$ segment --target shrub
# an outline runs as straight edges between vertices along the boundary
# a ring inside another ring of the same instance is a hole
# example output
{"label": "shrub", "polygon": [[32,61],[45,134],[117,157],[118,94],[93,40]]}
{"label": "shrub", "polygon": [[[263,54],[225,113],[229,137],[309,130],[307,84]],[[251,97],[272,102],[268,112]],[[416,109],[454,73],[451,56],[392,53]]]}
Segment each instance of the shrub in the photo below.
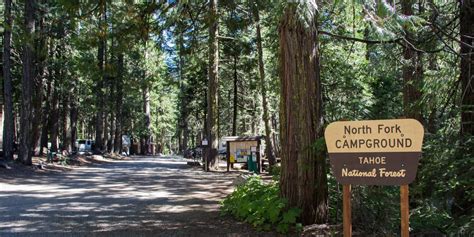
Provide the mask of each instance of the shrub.
{"label": "shrub", "polygon": [[281,172],[281,164],[277,163],[278,164],[275,164],[272,168],[269,173],[270,173],[271,176],[272,174],[272,179],[275,181],[279,181]]}
{"label": "shrub", "polygon": [[259,176],[253,176],[246,181],[246,183],[239,185],[233,193],[226,197],[226,198],[222,203],[222,209],[223,213],[231,215],[238,219],[249,223],[260,230],[271,230],[274,226],[279,233],[286,233],[291,230],[300,230],[302,226],[297,220],[300,214],[300,209],[294,208],[287,208],[287,201],[279,197],[279,186],[277,182],[273,182],[269,184],[264,184]]}

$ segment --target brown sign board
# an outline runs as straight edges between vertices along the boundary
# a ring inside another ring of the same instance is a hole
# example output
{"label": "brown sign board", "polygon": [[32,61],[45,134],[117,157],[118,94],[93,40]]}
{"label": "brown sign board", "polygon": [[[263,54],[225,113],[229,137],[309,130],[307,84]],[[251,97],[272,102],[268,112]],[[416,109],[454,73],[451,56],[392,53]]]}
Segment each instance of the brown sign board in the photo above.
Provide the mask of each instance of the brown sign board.
{"label": "brown sign board", "polygon": [[325,130],[325,137],[329,155],[332,170],[337,181],[342,184],[369,185],[403,185],[411,183],[415,178],[419,160],[421,157],[421,153],[424,131],[423,127],[417,120],[411,119],[398,119],[394,120],[343,121],[331,123]]}

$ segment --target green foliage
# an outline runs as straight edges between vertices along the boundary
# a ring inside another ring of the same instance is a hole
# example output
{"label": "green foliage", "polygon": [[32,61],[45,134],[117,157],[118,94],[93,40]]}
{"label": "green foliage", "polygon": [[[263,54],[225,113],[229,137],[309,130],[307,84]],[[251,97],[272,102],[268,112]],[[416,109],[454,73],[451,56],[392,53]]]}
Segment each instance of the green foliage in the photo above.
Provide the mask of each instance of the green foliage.
{"label": "green foliage", "polygon": [[474,232],[472,206],[474,202],[474,191],[471,186],[474,182],[474,147],[474,137],[466,137],[461,140],[459,136],[457,127],[452,121],[444,124],[442,128],[438,130],[438,133],[428,136],[425,140],[424,151],[417,177],[417,181],[411,191],[417,206],[414,210],[413,217],[415,230],[432,229],[436,229],[445,233],[450,233],[462,231],[466,233],[470,233]]}
{"label": "green foliage", "polygon": [[279,181],[281,172],[281,165],[277,164],[276,164],[271,168],[270,173],[271,176],[272,174],[272,179],[275,181]]}
{"label": "green foliage", "polygon": [[[352,200],[351,198],[352,208],[353,228],[358,232],[367,234],[374,233],[384,236],[394,236],[399,230],[399,225],[400,221],[399,214],[399,188],[386,186],[353,186],[352,191]],[[332,224],[338,224],[342,223],[342,186],[335,179],[331,172],[328,175],[329,199],[329,222]]]}
{"label": "green foliage", "polygon": [[[465,92],[459,90],[459,1],[419,1],[413,5],[413,13],[410,17],[402,14],[400,2],[385,1],[336,0],[332,1],[299,1],[298,9],[305,20],[318,16],[319,42],[324,118],[327,123],[339,120],[389,119],[403,117],[403,66],[412,63],[403,56],[406,40],[410,40],[420,57],[423,68],[423,82],[413,84],[421,91],[420,106],[426,130],[425,143],[416,181],[410,186],[411,226],[414,232],[436,229],[445,233],[474,233],[473,207],[474,138],[459,138],[460,122],[459,104]],[[38,2],[37,20],[43,19],[43,26],[34,37],[34,41],[44,41],[45,46],[35,43],[37,66],[43,63],[46,71],[42,79],[43,108],[53,101],[47,89],[49,84],[59,93],[58,109],[67,115],[66,97],[79,106],[78,137],[94,137],[97,107],[97,83],[104,73],[108,79],[100,90],[105,97],[104,110],[110,124],[112,116],[122,116],[122,132],[137,138],[152,134],[154,142],[174,144],[183,133],[179,131],[186,127],[190,145],[201,137],[206,117],[208,58],[208,29],[207,6],[205,1],[123,2],[119,1],[99,1],[107,5],[106,22],[99,20],[101,7],[95,3],[61,0]],[[261,93],[258,78],[255,20],[252,13],[259,9],[263,44],[265,79],[272,125],[278,138],[278,111],[280,91],[279,44],[278,26],[288,1],[219,1],[219,134],[223,136],[231,134],[234,107],[237,112],[237,135],[263,134]],[[299,210],[286,208],[286,202],[278,197],[279,192],[277,183],[265,184],[257,178],[252,178],[240,187],[223,202],[223,211],[265,230],[275,227],[281,233],[301,226],[297,222]],[[366,233],[383,233],[390,235],[398,232],[399,204],[399,192],[397,187],[353,187],[354,226]],[[12,29],[12,66],[13,94],[15,115],[19,116],[22,72],[22,50],[24,43],[33,40],[25,38],[22,20],[25,1],[14,1],[12,11],[15,20]],[[342,223],[341,189],[328,169],[330,223]],[[149,130],[145,125],[143,90],[145,86],[150,88],[151,124]],[[106,59],[104,72],[99,70],[97,56],[100,38],[106,39]],[[120,115],[115,101],[118,81],[123,82],[123,102]],[[320,139],[310,148],[320,152],[325,151],[324,139]],[[281,167],[277,166],[270,171],[275,181],[279,180]],[[117,55],[124,55],[123,68],[119,73]],[[235,79],[237,83],[237,104],[233,100]],[[4,3],[0,3],[0,15],[3,20]],[[400,39],[395,43],[379,42]]]}
{"label": "green foliage", "polygon": [[452,223],[453,219],[446,210],[440,209],[437,205],[433,204],[431,200],[425,200],[417,207],[411,211],[412,214],[410,220],[412,229],[419,231],[436,229],[440,230],[445,229]]}
{"label": "green foliage", "polygon": [[230,214],[238,219],[249,223],[260,230],[270,230],[274,228],[281,233],[287,233],[294,230],[300,230],[302,225],[297,222],[301,210],[296,208],[287,208],[286,201],[279,197],[279,186],[277,182],[266,184],[261,180],[259,176],[253,176],[246,181],[246,183],[239,185],[233,193],[226,197],[226,198],[222,203],[222,209],[223,213]]}

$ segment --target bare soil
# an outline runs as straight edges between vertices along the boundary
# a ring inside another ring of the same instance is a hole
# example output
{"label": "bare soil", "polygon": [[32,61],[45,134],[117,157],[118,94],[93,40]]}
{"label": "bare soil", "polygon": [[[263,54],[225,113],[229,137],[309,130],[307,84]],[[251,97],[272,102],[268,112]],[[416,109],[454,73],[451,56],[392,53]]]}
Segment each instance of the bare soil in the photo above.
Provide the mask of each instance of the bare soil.
{"label": "bare soil", "polygon": [[[258,232],[247,224],[236,221],[227,216],[221,216],[219,209],[221,200],[233,190],[233,181],[239,172],[204,172],[196,167],[192,168],[186,164],[187,160],[176,157],[135,157],[126,159],[105,159],[99,163],[86,160],[78,165],[83,165],[88,161],[87,166],[69,166],[62,170],[15,169],[8,170],[0,168],[0,236],[274,236],[274,233]],[[16,173],[10,170],[23,170]]]}

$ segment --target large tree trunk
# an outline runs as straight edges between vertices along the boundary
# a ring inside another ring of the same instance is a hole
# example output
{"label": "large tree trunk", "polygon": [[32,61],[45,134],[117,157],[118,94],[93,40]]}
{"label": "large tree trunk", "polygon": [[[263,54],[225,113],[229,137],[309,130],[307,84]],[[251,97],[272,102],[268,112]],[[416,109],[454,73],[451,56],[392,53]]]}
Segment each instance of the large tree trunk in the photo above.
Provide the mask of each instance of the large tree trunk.
{"label": "large tree trunk", "polygon": [[[33,152],[36,152],[36,148],[39,147],[41,148],[39,144],[40,140],[41,128],[44,125],[41,123],[44,115],[42,107],[42,104],[44,96],[44,85],[43,80],[45,76],[45,62],[47,58],[48,52],[46,41],[46,35],[44,32],[44,10],[38,10],[39,15],[37,23],[38,33],[38,38],[35,43],[35,56],[36,66],[34,80],[33,108],[32,114],[33,118],[32,139],[32,144]],[[41,0],[40,4],[41,6],[46,4],[45,0]]]}
{"label": "large tree trunk", "polygon": [[[62,103],[61,115],[62,127],[61,131],[62,131],[61,139],[62,147],[61,145],[61,150],[71,151],[71,143],[69,117],[70,119],[70,113],[69,104],[70,106],[69,97],[69,92],[67,91],[68,92],[62,94]],[[66,84],[68,83],[63,83]]]}
{"label": "large tree trunk", "polygon": [[141,152],[144,155],[146,155],[150,146],[151,128],[151,119],[150,98],[150,94],[148,85],[145,85],[143,89],[143,109],[145,117],[145,134],[142,140],[143,140],[143,146]]}
{"label": "large tree trunk", "polygon": [[[272,140],[274,147],[273,146],[274,150],[275,157],[280,157],[280,151],[281,151],[280,147],[280,143],[278,139],[280,137],[275,133],[274,132],[272,136]],[[278,129],[279,125],[277,119],[277,113],[272,113],[271,120],[273,122],[271,122],[273,130],[275,131]]]}
{"label": "large tree trunk", "polygon": [[14,134],[14,128],[13,105],[13,90],[11,74],[11,63],[10,59],[11,53],[11,34],[12,22],[11,7],[12,3],[11,0],[5,0],[4,12],[5,28],[4,26],[3,45],[3,64],[4,96],[4,102],[5,106],[4,109],[3,140],[3,144],[4,158],[7,160],[13,160]]}
{"label": "large tree trunk", "polygon": [[[59,99],[60,95],[61,79],[64,75],[61,66],[55,65],[52,71],[54,75],[50,75],[52,78],[52,85],[51,89],[52,93],[51,106],[51,110],[49,113],[49,117],[48,126],[51,130],[50,133],[51,147],[51,151],[56,152],[58,151],[59,121],[60,114],[59,107]],[[55,51],[56,59],[61,60],[64,49],[62,39],[62,38],[58,41],[58,45]]]}
{"label": "large tree trunk", "polygon": [[59,118],[59,94],[58,96],[59,84],[56,78],[54,85],[53,93],[52,97],[51,106],[50,116],[49,123],[48,127],[51,129],[50,133],[51,147],[51,151],[56,152],[58,151],[58,146],[59,124],[58,125]]}
{"label": "large tree trunk", "polygon": [[[141,141],[142,146],[141,153],[144,155],[148,154],[151,142],[151,112],[150,99],[149,76],[148,72],[149,73],[147,69],[145,69],[144,76],[145,79],[144,84],[142,91],[143,101],[143,109],[145,121],[144,120],[145,128],[145,134]],[[146,29],[146,34],[144,40],[144,58],[146,62],[148,59],[147,44],[148,38],[149,32],[148,34],[148,29]],[[149,18],[144,18],[147,19]]]}
{"label": "large tree trunk", "polygon": [[186,120],[185,108],[187,103],[186,98],[185,86],[183,74],[183,53],[184,55],[183,32],[182,25],[178,25],[178,30],[179,34],[177,39],[178,53],[178,58],[179,86],[180,89],[179,96],[180,101],[179,106],[179,118],[177,126],[177,130],[179,149],[179,154],[184,154],[185,149],[184,146],[184,128]]}
{"label": "large tree trunk", "polygon": [[[43,155],[43,149],[48,147],[48,135],[51,129],[51,114],[52,112],[51,107],[53,99],[52,95],[54,91],[53,85],[54,87],[53,66],[48,64],[47,69],[47,76],[46,94],[45,103],[43,109],[43,114],[42,125],[43,123],[41,134],[40,149],[39,156]],[[53,39],[49,39],[48,56],[51,60],[54,56]]]}
{"label": "large tree trunk", "polygon": [[77,131],[78,113],[78,103],[76,98],[74,98],[75,89],[72,94],[73,95],[70,104],[70,132],[71,150],[73,151],[77,151],[76,143],[77,137]]}
{"label": "large tree trunk", "polygon": [[[109,101],[111,101],[113,92],[111,86],[112,78],[107,73],[107,76],[103,79],[104,81],[105,93],[104,98],[105,100],[104,105],[103,126],[103,138],[102,142],[103,146],[104,153],[108,153],[109,149],[108,144],[109,146],[109,132],[113,115],[109,106],[108,100]],[[104,52],[104,62],[105,68],[109,68],[108,64],[107,49],[107,45],[106,48]],[[104,69],[106,74],[108,69]]]}
{"label": "large tree trunk", "polygon": [[[422,53],[414,50],[412,46],[415,41],[414,37],[416,36],[408,28],[404,28],[406,33],[405,38],[407,42],[404,42],[403,54],[404,60],[403,69],[403,80],[404,82],[403,93],[404,113],[406,117],[415,119],[423,123],[423,120],[421,108],[421,90],[423,75]],[[408,16],[414,15],[412,6],[414,1],[410,0],[401,0],[402,13]]]}
{"label": "large tree trunk", "polygon": [[218,41],[218,9],[217,11],[218,4],[218,0],[210,0],[209,9],[209,60],[208,81],[207,104],[206,134],[208,142],[208,148],[206,154],[207,172],[211,169],[217,169],[218,129],[218,80],[219,82],[218,73],[218,64],[219,60]]}
{"label": "large tree trunk", "polygon": [[307,20],[307,22],[302,22],[295,4],[288,4],[279,29],[280,45],[280,66],[281,96],[280,111],[282,152],[281,156],[282,166],[280,183],[282,196],[287,199],[290,206],[299,207],[302,211],[301,220],[303,224],[326,223],[328,219],[328,193],[325,156],[323,152],[316,149],[314,144],[323,136],[323,123],[321,83],[320,74],[317,23],[316,17]]}
{"label": "large tree trunk", "polygon": [[181,107],[182,111],[181,116],[181,129],[183,137],[181,143],[181,151],[182,153],[188,150],[189,134],[189,126],[188,122],[189,110],[188,85],[183,82],[185,82],[184,69],[184,57],[186,53],[184,43],[183,34],[185,33],[180,33],[179,38],[179,67],[180,81],[181,83],[180,88],[182,97],[181,100]]}
{"label": "large tree trunk", "polygon": [[460,30],[461,38],[460,51],[461,55],[460,74],[460,79],[462,87],[461,110],[461,136],[464,138],[474,135],[474,2],[471,0],[466,0],[464,1],[460,1]]}
{"label": "large tree trunk", "polygon": [[116,121],[114,139],[114,152],[120,154],[121,154],[122,148],[122,125],[123,121],[122,117],[123,117],[122,111],[123,99],[123,74],[122,76],[124,69],[124,56],[121,52],[118,56],[118,69],[116,85],[116,102],[115,100],[116,106],[115,104],[116,110]]}
{"label": "large tree trunk", "polygon": [[273,149],[272,138],[272,133],[268,108],[266,87],[265,82],[265,74],[263,58],[263,53],[261,33],[259,11],[255,4],[254,14],[256,26],[257,42],[258,59],[259,65],[259,70],[260,86],[262,97],[263,117],[265,129],[265,153],[270,165],[270,170],[276,162],[276,161]]}
{"label": "large tree trunk", "polygon": [[[116,115],[114,111],[115,110],[112,110],[110,118],[110,123],[109,136],[107,145],[107,149],[109,153],[114,153],[113,148],[114,148],[113,144],[115,132],[116,120]],[[112,96],[110,99],[110,101],[114,101]]]}
{"label": "large tree trunk", "polygon": [[234,55],[234,66],[233,94],[233,117],[232,132],[232,136],[237,136],[238,116],[238,72],[237,68],[238,56],[236,55]]}
{"label": "large tree trunk", "polygon": [[103,149],[103,128],[104,106],[104,95],[103,91],[105,76],[104,62],[106,43],[106,36],[105,34],[107,30],[106,21],[106,0],[101,0],[100,5],[101,19],[99,23],[102,33],[99,37],[99,44],[97,57],[98,63],[98,67],[100,75],[97,79],[95,91],[96,95],[96,107],[95,136],[95,146],[94,153],[101,153]]}
{"label": "large tree trunk", "polygon": [[[108,147],[109,123],[109,119],[111,119],[109,115],[110,115],[109,108],[108,110],[107,105],[104,105],[107,107],[103,110],[105,110],[103,122],[103,138],[102,142],[103,146],[103,150],[104,152],[108,152]],[[108,95],[109,94],[106,90],[106,94]],[[107,95],[107,100],[105,101],[107,101],[109,97]]]}
{"label": "large tree trunk", "polygon": [[22,100],[20,124],[20,136],[19,159],[24,165],[32,165],[32,135],[31,137],[33,123],[32,110],[33,109],[32,102],[34,75],[34,70],[33,59],[34,55],[33,48],[33,44],[32,40],[35,29],[35,10],[34,8],[36,4],[35,0],[26,0],[25,5],[25,34],[27,41],[23,47],[23,72],[21,96]]}

